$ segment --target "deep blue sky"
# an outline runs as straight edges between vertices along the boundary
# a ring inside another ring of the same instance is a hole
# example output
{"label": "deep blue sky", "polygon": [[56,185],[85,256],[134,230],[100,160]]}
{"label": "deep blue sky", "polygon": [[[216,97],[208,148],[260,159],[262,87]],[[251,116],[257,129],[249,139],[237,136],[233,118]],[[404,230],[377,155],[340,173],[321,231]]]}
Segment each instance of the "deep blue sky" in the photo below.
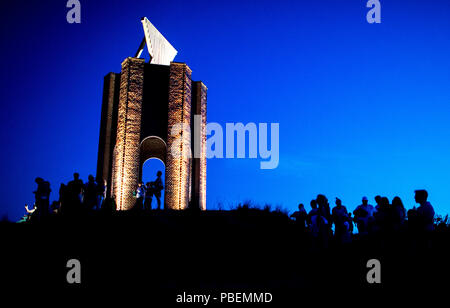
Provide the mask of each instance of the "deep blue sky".
{"label": "deep blue sky", "polygon": [[448,138],[450,130],[450,3],[446,0],[422,1],[382,1],[382,24],[367,24],[365,0],[343,1],[112,1],[82,0],[82,24],[67,24],[65,0],[51,1],[1,2],[1,116],[1,205],[0,214],[15,219],[23,214],[23,204],[33,202],[34,178],[40,176],[51,181],[54,200],[60,183],[70,181],[73,171],[78,171],[85,181],[89,173],[95,173],[103,81],[103,76],[110,71],[120,72],[120,63],[128,56],[133,56],[143,36],[140,17],[146,15],[179,51],[176,61],[189,63],[195,80],[203,80],[208,87],[208,122],[280,122],[280,164],[276,170],[259,170],[259,160],[217,159],[208,161],[207,203],[209,208],[216,208],[218,201],[226,207],[243,200],[280,205],[292,211],[299,202],[308,203],[318,193],[325,193],[331,201],[338,195],[351,210],[358,204],[363,194],[372,199],[376,194],[402,197],[407,208],[414,206],[413,189],[427,188],[437,213],[450,213],[450,144]]}

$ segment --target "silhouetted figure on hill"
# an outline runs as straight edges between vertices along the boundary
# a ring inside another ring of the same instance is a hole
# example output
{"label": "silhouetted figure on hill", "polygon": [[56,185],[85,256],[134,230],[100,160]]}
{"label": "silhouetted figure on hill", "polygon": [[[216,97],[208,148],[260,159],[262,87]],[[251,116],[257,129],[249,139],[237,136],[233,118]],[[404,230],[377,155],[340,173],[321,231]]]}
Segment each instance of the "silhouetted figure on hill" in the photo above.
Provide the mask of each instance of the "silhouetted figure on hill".
{"label": "silhouetted figure on hill", "polygon": [[393,211],[388,198],[386,197],[380,197],[377,211],[374,213],[375,223],[375,230],[378,231],[388,232],[392,231],[393,221]]}
{"label": "silhouetted figure on hill", "polygon": [[67,188],[67,197],[69,198],[68,202],[77,206],[78,209],[83,202],[83,193],[84,193],[83,189],[84,185],[82,180],[80,179],[79,178],[79,174],[74,172],[73,177],[74,179],[68,183]]}
{"label": "silhouetted figure on hill", "polygon": [[315,199],[314,199],[310,201],[311,210],[310,211],[308,214],[307,219],[307,224],[310,229],[311,227],[311,218],[312,216],[317,214],[318,210],[317,205],[317,203]]}
{"label": "silhouetted figure on hill", "polygon": [[96,204],[95,208],[98,210],[100,210],[102,206],[103,202],[106,198],[107,188],[107,184],[106,180],[100,179],[97,181],[96,194]]}
{"label": "silhouetted figure on hill", "polygon": [[34,180],[37,185],[37,189],[33,192],[35,195],[35,204],[37,208],[36,212],[37,216],[42,217],[47,215],[49,210],[49,201],[51,189],[50,188],[50,184],[48,181],[44,181],[42,178],[38,177]]}
{"label": "silhouetted figure on hill", "polygon": [[336,206],[332,209],[332,222],[334,223],[335,227],[335,237],[337,241],[341,243],[348,242],[349,240],[349,232],[348,213],[346,207],[342,205],[342,201],[338,198],[337,197],[335,202]]}
{"label": "silhouetted figure on hill", "polygon": [[85,183],[84,188],[84,207],[89,210],[95,209],[93,208],[96,207],[97,201],[97,191],[98,189],[97,184],[95,181],[94,176],[90,175],[88,177],[88,182]]}
{"label": "silhouetted figure on hill", "polygon": [[325,195],[319,194],[316,199],[317,204],[318,206],[318,210],[322,216],[326,218],[326,219],[330,224],[331,226],[331,213],[329,204],[328,200]]}
{"label": "silhouetted figure on hill", "polygon": [[316,214],[311,217],[311,234],[318,240],[318,244],[323,248],[328,246],[329,238],[331,234],[331,218],[329,205],[328,200],[324,195],[320,194],[315,198],[318,206],[318,210]]}
{"label": "silhouetted figure on hill", "polygon": [[358,233],[364,235],[368,234],[369,230],[369,227],[373,220],[373,214],[375,210],[373,206],[368,203],[368,198],[364,196],[362,199],[362,204],[357,207],[353,212],[354,216],[354,220],[356,224],[358,229]]}
{"label": "silhouetted figure on hill", "polygon": [[136,190],[136,201],[135,208],[138,210],[142,210],[143,208],[143,204],[146,193],[145,187],[143,182],[139,182],[141,183],[138,183],[138,186]]}
{"label": "silhouetted figure on hill", "polygon": [[428,197],[428,192],[425,190],[415,190],[415,202],[421,205],[415,210],[416,212],[418,227],[420,231],[430,232],[434,230],[434,220],[435,212],[433,207],[430,202],[427,201]]}
{"label": "silhouetted figure on hill", "polygon": [[330,207],[327,199],[325,195],[319,194],[316,199],[317,205],[318,205],[318,209],[320,212],[322,216],[329,220],[331,215],[330,212]]}
{"label": "silhouetted figure on hill", "polygon": [[379,195],[378,195],[374,197],[375,203],[376,201],[376,206],[375,206],[373,214],[375,214],[376,210],[377,212],[380,206],[381,200],[382,197]]}
{"label": "silhouetted figure on hill", "polygon": [[[161,208],[161,192],[163,189],[164,188],[161,177],[163,172],[159,171],[157,173],[157,177],[154,182],[150,182],[151,188],[150,193],[151,191],[152,196],[154,195],[157,201],[157,209],[160,210]],[[150,205],[151,203],[151,198],[150,200]]]}
{"label": "silhouetted figure on hill", "polygon": [[404,207],[403,203],[400,197],[396,196],[392,201],[392,222],[395,230],[397,230],[401,228],[401,227],[404,223],[406,216],[406,211]]}
{"label": "silhouetted figure on hill", "polygon": [[300,229],[300,231],[304,231],[305,227],[306,217],[307,219],[307,214],[303,204],[299,204],[298,209],[298,211],[295,211],[290,217],[294,218],[296,222],[296,224]]}
{"label": "silhouetted figure on hill", "polygon": [[311,217],[311,222],[310,231],[312,236],[313,236],[315,243],[319,245],[319,247],[324,248],[328,246],[328,242],[329,232],[328,222],[325,217],[321,215],[319,211],[318,211],[313,215]]}

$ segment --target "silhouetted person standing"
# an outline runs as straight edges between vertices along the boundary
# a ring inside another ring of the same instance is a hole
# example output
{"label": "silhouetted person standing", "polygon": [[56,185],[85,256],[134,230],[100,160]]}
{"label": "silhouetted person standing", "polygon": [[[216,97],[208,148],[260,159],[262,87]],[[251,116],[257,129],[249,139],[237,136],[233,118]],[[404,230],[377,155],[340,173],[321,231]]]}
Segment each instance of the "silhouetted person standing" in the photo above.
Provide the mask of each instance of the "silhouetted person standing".
{"label": "silhouetted person standing", "polygon": [[318,209],[321,215],[326,218],[327,222],[331,220],[331,216],[329,203],[328,200],[325,195],[319,194],[316,199],[317,205],[318,205]]}
{"label": "silhouetted person standing", "polygon": [[428,192],[425,190],[415,190],[415,202],[421,205],[416,209],[417,215],[417,220],[419,229],[425,231],[430,232],[434,230],[434,218],[435,212],[431,203],[427,201],[428,197]]}
{"label": "silhouetted person standing", "polygon": [[78,206],[82,204],[83,200],[83,189],[84,185],[82,180],[80,179],[79,178],[79,174],[74,172],[73,176],[73,180],[68,183],[67,187],[68,193],[70,200],[69,202]]}
{"label": "silhouetted person standing", "polygon": [[97,184],[94,179],[93,175],[89,175],[88,178],[88,182],[85,184],[84,189],[84,204],[86,209],[91,210],[96,206],[97,200]]}
{"label": "silhouetted person standing", "polygon": [[376,206],[375,206],[373,214],[375,214],[376,210],[377,212],[378,210],[379,209],[381,205],[380,205],[382,197],[379,195],[378,195],[374,197],[375,203],[376,201]]}
{"label": "silhouetted person standing", "polygon": [[330,211],[328,200],[325,195],[319,194],[316,199],[317,204],[318,208],[317,214],[313,215],[311,218],[311,234],[318,239],[319,246],[323,248],[328,246],[329,238],[331,234]]}
{"label": "silhouetted person standing", "polygon": [[145,183],[141,182],[137,184],[139,185],[138,186],[136,190],[136,209],[140,210],[143,209],[143,204],[146,193],[144,184]]}
{"label": "silhouetted person standing", "polygon": [[355,218],[354,219],[358,228],[358,233],[364,235],[366,235],[369,231],[369,226],[373,219],[373,214],[375,210],[373,206],[368,203],[368,198],[364,196],[362,199],[362,204],[357,207],[354,211],[353,213]]}
{"label": "silhouetted person standing", "polygon": [[404,207],[403,203],[400,197],[396,196],[392,201],[392,211],[394,228],[397,230],[402,226],[405,220],[406,216],[406,211]]}
{"label": "silhouetted person standing", "polygon": [[163,188],[162,178],[161,180],[162,172],[158,170],[156,179],[153,183],[153,193],[157,200],[157,209],[160,210],[161,208],[161,191],[162,191],[164,187]]}
{"label": "silhouetted person standing", "polygon": [[314,199],[310,201],[310,205],[311,209],[309,213],[308,212],[307,221],[308,227],[311,227],[311,218],[312,216],[317,214],[318,210],[317,207],[317,203],[315,199]]}
{"label": "silhouetted person standing", "polygon": [[35,183],[38,185],[36,191],[32,192],[35,194],[35,204],[37,209],[36,214],[40,217],[45,216],[48,214],[49,208],[49,198],[51,190],[50,188],[50,184],[48,181],[44,181],[42,178],[38,177],[35,179]]}
{"label": "silhouetted person standing", "polygon": [[374,214],[375,222],[375,226],[377,231],[383,231],[388,232],[392,231],[393,223],[393,211],[388,198],[386,197],[380,197],[377,211]]}
{"label": "silhouetted person standing", "polygon": [[104,200],[106,199],[107,188],[107,184],[106,180],[100,179],[97,181],[96,194],[96,206],[95,206],[97,210],[100,210]]}
{"label": "silhouetted person standing", "polygon": [[334,223],[335,227],[335,237],[338,241],[339,242],[347,242],[349,236],[348,231],[349,231],[348,218],[348,213],[346,207],[342,205],[342,201],[338,198],[337,197],[335,202],[336,206],[332,209],[332,222]]}
{"label": "silhouetted person standing", "polygon": [[298,209],[298,211],[295,211],[290,217],[294,218],[296,222],[297,226],[299,226],[300,230],[300,231],[304,231],[305,227],[306,217],[307,219],[307,214],[303,204],[299,204]]}

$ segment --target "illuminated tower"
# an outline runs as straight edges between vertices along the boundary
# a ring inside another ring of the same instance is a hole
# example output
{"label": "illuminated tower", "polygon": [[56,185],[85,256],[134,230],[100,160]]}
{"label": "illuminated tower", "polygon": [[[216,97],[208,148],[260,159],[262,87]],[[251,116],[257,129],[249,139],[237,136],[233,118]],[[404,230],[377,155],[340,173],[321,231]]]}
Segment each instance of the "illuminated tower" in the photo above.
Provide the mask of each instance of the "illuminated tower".
{"label": "illuminated tower", "polygon": [[[127,210],[132,208],[135,202],[134,192],[142,177],[142,169],[144,162],[150,158],[159,158],[165,165],[165,208],[178,210],[187,208],[189,204],[200,209],[206,209],[206,105],[207,87],[200,81],[192,81],[190,68],[184,63],[172,62],[177,52],[145,17],[142,21],[144,27],[145,37],[135,57],[126,58],[122,63],[121,73],[110,73],[105,76],[100,131],[97,171],[97,178],[106,180],[108,184],[108,195],[115,197],[118,210]],[[151,58],[149,63],[139,58],[146,42]]]}

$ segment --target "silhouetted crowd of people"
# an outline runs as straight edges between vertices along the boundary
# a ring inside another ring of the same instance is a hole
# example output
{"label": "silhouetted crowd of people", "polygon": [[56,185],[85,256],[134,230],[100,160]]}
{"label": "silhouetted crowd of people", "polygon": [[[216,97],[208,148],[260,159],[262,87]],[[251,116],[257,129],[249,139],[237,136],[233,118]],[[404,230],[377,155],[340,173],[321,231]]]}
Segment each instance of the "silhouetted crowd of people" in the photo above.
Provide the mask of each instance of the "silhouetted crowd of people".
{"label": "silhouetted crowd of people", "polygon": [[[70,215],[97,210],[100,211],[111,212],[116,210],[115,196],[107,197],[107,182],[102,179],[96,179],[91,175],[88,176],[88,181],[84,183],[80,178],[78,173],[73,173],[73,179],[66,184],[62,183],[59,189],[59,199],[50,203],[50,194],[51,192],[50,183],[39,177],[34,180],[37,185],[37,189],[33,192],[35,196],[34,206],[30,209],[28,205],[25,205],[26,214],[20,222],[27,221],[31,219],[39,219],[44,218],[51,214],[57,214]],[[153,196],[157,199],[157,209],[161,209],[161,192],[163,188],[162,178],[162,172],[158,170],[156,180],[147,184],[139,183],[135,193],[136,201],[135,208],[139,210],[145,209],[150,211]]]}
{"label": "silhouetted crowd of people", "polygon": [[[311,209],[308,214],[303,204],[298,205],[298,210],[291,215],[302,234],[309,234],[317,242],[326,247],[331,240],[337,243],[350,243],[356,227],[358,231],[358,235],[363,237],[371,234],[390,233],[402,230],[406,227],[410,231],[426,234],[434,231],[435,213],[433,207],[428,200],[428,194],[426,190],[415,190],[415,201],[419,206],[406,211],[402,201],[399,197],[393,198],[391,203],[387,197],[377,196],[374,199],[376,206],[370,205],[367,197],[362,197],[362,203],[356,207],[353,212],[349,212],[340,199],[336,197],[335,206],[331,209],[327,196],[320,194],[310,202]],[[50,204],[50,183],[39,177],[35,179],[38,188],[33,192],[35,196],[35,203],[32,209],[25,205],[26,214],[21,221],[26,221],[30,219],[39,219],[52,214],[74,214],[92,211],[112,212],[116,210],[115,196],[107,197],[107,182],[102,179],[95,179],[92,175],[88,175],[88,181],[84,183],[80,178],[78,173],[74,173],[72,180],[66,184],[61,184],[59,191],[59,199]],[[155,181],[146,183],[140,182],[134,193],[136,200],[134,210],[151,210],[153,197],[156,199],[156,209],[161,210],[161,192],[164,188],[161,177],[163,172],[158,171]]]}
{"label": "silhouetted crowd of people", "polygon": [[104,206],[105,210],[107,206],[115,208],[115,205],[108,204],[112,200],[106,200],[106,192],[107,186],[105,180],[97,180],[91,175],[88,176],[88,180],[85,184],[80,178],[78,173],[73,173],[73,179],[66,184],[61,184],[59,191],[59,200],[49,203],[51,190],[49,182],[44,180],[40,177],[36,178],[37,189],[33,192],[35,196],[35,202],[33,208],[30,210],[27,204],[25,207],[27,213],[22,220],[28,220],[32,218],[37,219],[43,218],[51,214],[73,214],[82,212],[88,210],[100,210]]}
{"label": "silhouetted crowd of people", "polygon": [[340,199],[336,198],[334,207],[330,210],[330,206],[328,200],[324,195],[320,194],[310,202],[311,209],[308,214],[303,204],[299,205],[298,210],[294,212],[291,216],[296,222],[301,231],[309,234],[314,238],[321,242],[326,246],[331,239],[338,243],[350,243],[354,230],[355,225],[360,236],[364,236],[377,233],[388,233],[401,230],[406,227],[411,231],[419,232],[425,234],[433,231],[434,227],[435,212],[432,205],[428,201],[428,192],[425,190],[415,190],[415,200],[419,206],[406,211],[402,201],[399,197],[394,197],[391,203],[387,197],[377,196],[375,198],[376,206],[370,205],[367,197],[362,197],[362,204],[358,205],[353,212],[349,212]]}

